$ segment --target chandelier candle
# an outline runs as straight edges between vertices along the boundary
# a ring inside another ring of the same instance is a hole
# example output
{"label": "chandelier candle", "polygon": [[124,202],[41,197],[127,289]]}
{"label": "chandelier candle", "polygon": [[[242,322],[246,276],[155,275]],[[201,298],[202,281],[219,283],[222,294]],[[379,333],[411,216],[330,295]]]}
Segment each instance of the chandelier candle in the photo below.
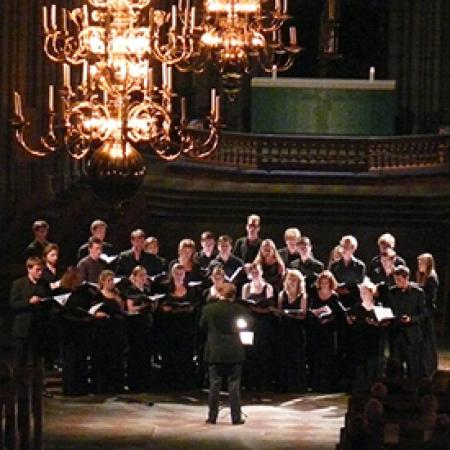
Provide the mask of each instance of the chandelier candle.
{"label": "chandelier candle", "polygon": [[[204,16],[196,26],[196,10],[190,1],[181,0],[165,9],[158,9],[153,5],[161,3],[154,0],[83,0],[80,7],[70,10],[63,8],[58,12],[55,4],[42,8],[42,22],[44,33],[44,50],[51,61],[62,65],[62,88],[56,87],[56,93],[64,106],[55,111],[55,88],[53,84],[49,86],[48,103],[49,115],[46,134],[42,137],[38,148],[32,148],[27,144],[24,133],[28,123],[22,113],[22,98],[18,92],[14,92],[14,117],[12,121],[17,139],[22,148],[35,156],[45,156],[61,148],[66,149],[73,158],[80,159],[90,154],[93,171],[105,178],[112,173],[141,177],[145,172],[144,159],[134,146],[153,152],[163,159],[172,160],[182,155],[203,159],[218,147],[220,128],[219,97],[215,92],[210,114],[205,117],[205,129],[203,133],[193,132],[188,126],[186,98],[182,100],[173,90],[173,67],[185,72],[200,45],[200,35],[207,26]],[[153,70],[162,74],[162,84],[155,83]],[[132,157],[135,164],[130,166],[127,162]],[[108,165],[114,159],[114,167]]]}

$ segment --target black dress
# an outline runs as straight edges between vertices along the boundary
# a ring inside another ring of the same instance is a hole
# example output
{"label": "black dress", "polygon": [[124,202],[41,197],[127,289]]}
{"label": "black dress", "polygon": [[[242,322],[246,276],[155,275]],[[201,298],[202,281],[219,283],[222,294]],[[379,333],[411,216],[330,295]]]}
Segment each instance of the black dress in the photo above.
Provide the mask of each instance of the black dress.
{"label": "black dress", "polygon": [[368,323],[368,320],[376,322],[376,318],[373,310],[368,310],[361,304],[348,311],[349,316],[354,317],[355,321],[350,327],[350,334],[352,345],[351,347],[352,351],[349,357],[352,367],[355,380],[369,380],[377,378],[382,375],[383,365],[384,337],[384,329],[380,326]]}
{"label": "black dress", "polygon": [[137,392],[142,391],[146,391],[150,388],[152,347],[151,342],[151,327],[153,320],[151,309],[151,304],[148,300],[149,292],[140,289],[134,285],[130,285],[125,294],[125,298],[132,301],[134,306],[141,307],[139,312],[126,316],[125,321],[125,330],[127,341],[127,352],[126,356],[127,366],[127,383],[131,391]]}
{"label": "black dress", "polygon": [[438,366],[438,361],[436,336],[434,322],[434,311],[436,307],[435,303],[439,284],[437,277],[433,276],[429,276],[424,284],[423,289],[425,296],[425,316],[422,323],[423,339],[423,355],[422,359],[423,369],[424,376],[431,376]]}
{"label": "black dress", "polygon": [[162,354],[162,384],[166,389],[173,390],[185,390],[195,387],[194,356],[194,351],[196,343],[197,331],[197,324],[196,319],[197,315],[195,294],[193,289],[187,288],[186,294],[182,297],[176,297],[169,293],[166,298],[162,303],[162,306],[170,306],[171,310],[167,312],[162,309],[159,313],[159,320],[161,339],[160,349]]}
{"label": "black dress", "polygon": [[89,394],[89,387],[88,380],[89,376],[88,363],[88,358],[92,352],[92,317],[88,312],[93,303],[94,298],[98,295],[97,289],[87,284],[83,284],[72,292],[61,314],[62,362],[63,370],[62,374],[63,388],[64,395],[71,396],[80,396]]}
{"label": "black dress", "polygon": [[[290,314],[281,315],[279,331],[279,361],[280,365],[279,384],[282,391],[287,392],[303,392],[306,388],[306,372],[305,349],[305,335],[304,320],[301,320]],[[282,291],[282,299],[281,308],[283,311],[294,310],[299,310],[301,306],[302,295],[298,297],[292,302],[289,301],[287,293]]]}
{"label": "black dress", "polygon": [[121,307],[117,301],[105,297],[99,292],[95,302],[102,304],[99,310],[107,314],[109,318],[102,318],[94,319],[92,323],[92,339],[93,343],[92,348],[92,367],[94,392],[97,394],[114,394],[122,391],[124,384],[124,337],[123,314]]}
{"label": "black dress", "polygon": [[283,277],[280,271],[280,266],[278,262],[271,264],[262,264],[263,276],[264,280],[272,286],[274,290],[274,297],[276,297],[278,293],[282,290]]}
{"label": "black dress", "polygon": [[[337,319],[339,312],[339,308],[337,304],[338,297],[336,293],[332,293],[330,297],[325,301],[319,298],[317,290],[314,290],[309,297],[308,331],[310,374],[310,382],[312,389],[318,392],[332,392],[336,385],[335,363],[338,352],[337,343]],[[311,311],[325,306],[327,304],[331,312],[318,318]]]}
{"label": "black dress", "polygon": [[251,390],[266,390],[270,389],[272,381],[275,377],[273,359],[274,351],[276,344],[276,325],[274,316],[269,309],[273,306],[273,297],[268,299],[267,292],[267,283],[261,293],[250,293],[246,299],[256,302],[255,306],[262,311],[256,310],[250,306],[252,321],[252,330],[254,333],[254,339],[253,346],[246,346],[246,362],[244,368],[244,385]]}

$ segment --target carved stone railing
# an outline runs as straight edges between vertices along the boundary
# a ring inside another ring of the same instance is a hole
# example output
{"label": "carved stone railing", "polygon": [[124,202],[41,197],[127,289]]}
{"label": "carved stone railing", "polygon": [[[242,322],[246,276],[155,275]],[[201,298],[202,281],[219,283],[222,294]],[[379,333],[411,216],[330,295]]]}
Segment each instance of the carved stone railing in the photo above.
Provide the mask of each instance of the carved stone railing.
{"label": "carved stone railing", "polygon": [[201,162],[201,166],[218,167],[240,170],[260,170],[267,171],[280,170],[321,171],[370,172],[424,169],[450,170],[450,136],[430,135],[379,137],[337,137],[262,135],[238,133],[223,133],[219,149],[209,157]]}

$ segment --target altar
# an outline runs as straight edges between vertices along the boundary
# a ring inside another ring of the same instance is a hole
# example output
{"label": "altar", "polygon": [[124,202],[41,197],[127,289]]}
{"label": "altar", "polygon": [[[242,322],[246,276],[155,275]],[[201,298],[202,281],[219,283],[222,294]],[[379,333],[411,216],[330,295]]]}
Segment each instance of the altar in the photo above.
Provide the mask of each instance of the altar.
{"label": "altar", "polygon": [[251,132],[259,134],[305,134],[328,135],[392,135],[394,130],[394,121],[396,113],[396,80],[325,79],[279,78],[253,78],[251,88]]}

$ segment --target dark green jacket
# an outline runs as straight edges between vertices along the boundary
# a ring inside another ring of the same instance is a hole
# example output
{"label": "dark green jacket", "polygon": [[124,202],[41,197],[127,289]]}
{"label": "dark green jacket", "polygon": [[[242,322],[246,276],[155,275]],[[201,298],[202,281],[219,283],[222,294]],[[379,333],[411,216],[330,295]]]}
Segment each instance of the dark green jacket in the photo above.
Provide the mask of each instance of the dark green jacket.
{"label": "dark green jacket", "polygon": [[201,327],[207,335],[204,358],[206,362],[213,363],[238,363],[244,361],[245,357],[244,348],[240,340],[239,333],[237,326],[237,319],[240,317],[246,317],[247,312],[241,305],[224,300],[208,304],[203,309],[200,324]]}

